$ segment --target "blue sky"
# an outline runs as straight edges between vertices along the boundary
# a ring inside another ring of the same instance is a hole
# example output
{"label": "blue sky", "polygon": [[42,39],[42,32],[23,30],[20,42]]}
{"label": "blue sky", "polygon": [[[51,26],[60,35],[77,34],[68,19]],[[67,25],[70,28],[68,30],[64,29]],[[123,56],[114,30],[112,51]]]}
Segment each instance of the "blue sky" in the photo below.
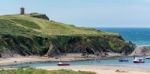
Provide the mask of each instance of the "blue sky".
{"label": "blue sky", "polygon": [[15,14],[19,13],[19,9],[22,5],[23,6],[27,9],[26,10],[27,13],[34,12],[44,13],[48,15],[50,19],[61,22],[70,24],[74,24],[78,26],[91,27],[150,27],[150,0],[1,0],[0,5],[0,15]]}

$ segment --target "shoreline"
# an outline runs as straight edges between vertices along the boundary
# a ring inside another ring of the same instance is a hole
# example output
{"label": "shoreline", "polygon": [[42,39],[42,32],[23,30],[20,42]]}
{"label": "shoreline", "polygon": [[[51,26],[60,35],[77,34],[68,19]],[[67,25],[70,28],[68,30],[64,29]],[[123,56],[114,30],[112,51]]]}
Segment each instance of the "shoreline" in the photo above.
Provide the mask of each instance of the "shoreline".
{"label": "shoreline", "polygon": [[115,53],[112,54],[111,52],[111,56],[103,57],[98,57],[97,59],[97,57],[93,55],[89,55],[88,57],[84,57],[80,55],[82,54],[69,54],[66,56],[56,57],[50,58],[46,57],[42,56],[44,57],[36,56],[24,56],[26,57],[20,56],[8,58],[0,58],[0,67],[4,66],[8,66],[21,64],[25,64],[40,63],[50,62],[54,62],[65,61],[63,62],[68,61],[75,61],[90,60],[103,59],[107,59],[119,57],[123,57],[119,54],[113,54]]}
{"label": "shoreline", "polygon": [[87,71],[96,72],[98,74],[121,74],[119,73],[128,74],[149,74],[150,72],[149,70],[141,68],[137,68],[127,67],[111,66],[97,65],[77,65],[79,66],[74,66],[62,67],[56,66],[48,67],[44,66],[46,67],[37,67],[37,69],[51,70],[49,71],[54,70],[65,69],[69,70],[80,71]]}
{"label": "shoreline", "polygon": [[[140,67],[136,68],[138,67],[121,66],[117,65],[119,66],[115,65],[73,65],[61,67],[56,65],[57,66],[48,66],[32,67],[34,68],[47,70],[51,71],[52,70],[67,69],[75,71],[87,71],[96,72],[98,74],[121,74],[119,73],[128,74],[150,74],[150,71],[147,69]],[[9,66],[13,65],[12,66],[14,65],[21,64],[28,64],[37,63],[52,62],[57,62],[60,60],[58,59],[52,58],[42,57],[34,56],[31,56],[27,57],[21,57],[5,58],[1,58],[0,61],[0,67],[1,69],[5,69],[6,67],[6,70],[8,65],[8,68],[14,68]],[[73,58],[67,59],[69,58],[63,58],[62,62],[63,61],[73,61],[86,60],[93,60],[91,59],[86,59],[88,58],[84,59],[86,58],[82,59],[81,58],[79,59],[75,59],[73,60]],[[14,60],[18,62],[14,63]]]}
{"label": "shoreline", "polygon": [[[29,64],[40,63],[53,62],[59,62],[60,60],[60,59],[53,58],[41,57],[35,56],[32,56],[28,57],[19,57],[5,58],[0,58],[0,67],[10,66],[22,64]],[[64,59],[60,61],[64,61],[62,62],[70,61],[68,62],[73,61],[80,61],[85,60],[83,61],[90,60],[95,60],[92,58],[77,58],[79,59],[75,58],[77,59],[73,58],[62,58]]]}

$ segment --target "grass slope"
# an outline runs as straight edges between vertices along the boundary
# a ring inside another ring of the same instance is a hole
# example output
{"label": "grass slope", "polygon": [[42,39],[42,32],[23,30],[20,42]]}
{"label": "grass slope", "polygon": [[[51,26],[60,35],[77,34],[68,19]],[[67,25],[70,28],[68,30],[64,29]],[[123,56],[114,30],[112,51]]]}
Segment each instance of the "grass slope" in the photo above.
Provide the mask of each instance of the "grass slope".
{"label": "grass slope", "polygon": [[78,72],[70,70],[58,70],[50,71],[38,69],[34,69],[30,68],[28,69],[24,69],[10,70],[0,70],[0,74],[97,74],[93,72],[89,72],[79,71]]}
{"label": "grass slope", "polygon": [[0,32],[1,34],[6,33],[18,35],[22,35],[23,34],[25,35],[27,33],[31,35],[40,35],[44,36],[51,35],[100,35],[111,34],[113,33],[108,33],[95,30],[96,29],[88,28],[80,28],[70,25],[68,25],[66,24],[53,21],[50,21],[42,19],[35,18],[25,15],[11,15],[13,16],[9,15],[11,16],[0,16]]}

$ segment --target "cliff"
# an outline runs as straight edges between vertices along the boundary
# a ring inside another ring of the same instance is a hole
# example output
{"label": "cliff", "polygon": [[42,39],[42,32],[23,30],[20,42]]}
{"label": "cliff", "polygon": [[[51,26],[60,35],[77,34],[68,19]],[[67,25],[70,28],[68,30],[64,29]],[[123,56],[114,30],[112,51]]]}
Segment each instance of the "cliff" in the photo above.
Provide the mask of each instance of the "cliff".
{"label": "cliff", "polygon": [[1,57],[11,57],[15,55],[20,55],[24,56],[29,55],[51,56],[60,55],[64,53],[94,53],[101,54],[104,52],[112,52],[125,53],[127,54],[132,52],[134,48],[134,45],[131,43],[126,43],[119,34],[114,33],[110,33],[96,30],[97,29],[89,28],[85,28],[75,27],[75,26],[57,22],[50,20],[52,21],[46,20],[48,19],[35,18],[29,15],[8,15],[6,16],[0,16],[0,53]]}

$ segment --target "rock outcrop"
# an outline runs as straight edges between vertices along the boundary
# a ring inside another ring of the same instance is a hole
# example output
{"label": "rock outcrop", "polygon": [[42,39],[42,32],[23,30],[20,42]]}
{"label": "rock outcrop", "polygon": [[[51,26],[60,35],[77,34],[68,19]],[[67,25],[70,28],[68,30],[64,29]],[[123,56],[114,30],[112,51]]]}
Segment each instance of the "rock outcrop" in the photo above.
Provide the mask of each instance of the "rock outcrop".
{"label": "rock outcrop", "polygon": [[132,53],[131,56],[143,56],[147,55],[150,56],[150,45],[140,45],[139,47],[138,45]]}
{"label": "rock outcrop", "polygon": [[46,19],[44,20],[49,20],[48,16],[46,14],[34,13],[33,13],[28,14],[32,17],[37,18]]}

